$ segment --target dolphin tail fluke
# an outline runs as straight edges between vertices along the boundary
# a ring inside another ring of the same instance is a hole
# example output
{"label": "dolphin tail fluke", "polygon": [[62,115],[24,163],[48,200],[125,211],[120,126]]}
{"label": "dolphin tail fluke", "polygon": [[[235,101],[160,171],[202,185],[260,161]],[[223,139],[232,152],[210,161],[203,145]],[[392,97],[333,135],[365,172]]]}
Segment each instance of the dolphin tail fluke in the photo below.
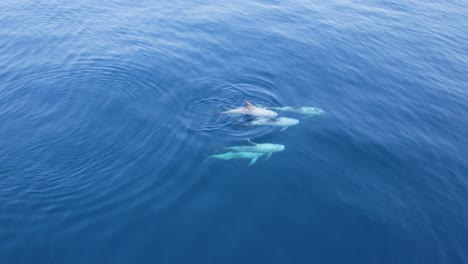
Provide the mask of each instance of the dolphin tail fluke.
{"label": "dolphin tail fluke", "polygon": [[204,153],[204,159],[203,164],[207,164],[206,163],[212,156],[207,155],[209,154]]}
{"label": "dolphin tail fluke", "polygon": [[218,112],[217,115],[216,122],[220,122],[219,121],[223,115],[224,114],[226,114],[226,112]]}
{"label": "dolphin tail fluke", "polygon": [[253,165],[254,164],[255,164],[258,159],[258,157],[254,157],[256,158],[252,158],[251,163],[250,161],[249,166]]}

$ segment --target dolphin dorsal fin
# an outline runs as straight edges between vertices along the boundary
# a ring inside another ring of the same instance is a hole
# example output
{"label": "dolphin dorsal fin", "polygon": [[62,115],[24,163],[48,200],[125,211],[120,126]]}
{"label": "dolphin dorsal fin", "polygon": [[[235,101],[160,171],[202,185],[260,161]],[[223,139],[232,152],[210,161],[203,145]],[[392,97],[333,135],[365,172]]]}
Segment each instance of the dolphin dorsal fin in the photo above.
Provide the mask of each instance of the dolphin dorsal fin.
{"label": "dolphin dorsal fin", "polygon": [[245,101],[246,108],[249,110],[253,110],[255,107],[253,104],[248,101]]}
{"label": "dolphin dorsal fin", "polygon": [[257,145],[257,144],[253,142],[249,139],[247,138],[246,140],[248,144],[252,145],[253,146]]}

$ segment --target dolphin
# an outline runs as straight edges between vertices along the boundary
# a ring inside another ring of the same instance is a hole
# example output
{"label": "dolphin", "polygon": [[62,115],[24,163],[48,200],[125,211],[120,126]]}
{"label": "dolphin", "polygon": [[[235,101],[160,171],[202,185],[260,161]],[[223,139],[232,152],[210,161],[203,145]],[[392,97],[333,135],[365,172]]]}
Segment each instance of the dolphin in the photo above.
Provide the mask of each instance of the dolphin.
{"label": "dolphin", "polygon": [[299,120],[291,118],[284,117],[280,117],[278,118],[260,118],[256,119],[249,123],[249,125],[266,126],[278,126],[282,127],[281,131],[287,130],[286,129],[290,126],[297,125],[299,122]]}
{"label": "dolphin", "polygon": [[237,152],[233,151],[235,152],[229,152],[221,154],[212,155],[207,158],[207,159],[212,158],[224,160],[237,159],[251,159],[251,161],[248,166],[255,164],[258,158],[259,158],[267,154],[268,153],[256,152]]}
{"label": "dolphin", "polygon": [[253,142],[248,139],[247,138],[247,142],[251,145],[247,146],[239,146],[225,147],[224,149],[233,151],[238,152],[253,152],[266,153],[270,155],[271,155],[271,153],[283,151],[285,149],[284,145],[279,144],[265,143],[260,143],[258,144]]}
{"label": "dolphin", "polygon": [[256,107],[251,103],[249,101],[245,101],[245,107],[242,107],[229,110],[222,112],[222,114],[244,115],[249,115],[257,117],[276,117],[278,114],[276,112],[263,108]]}
{"label": "dolphin", "polygon": [[292,112],[297,113],[305,115],[318,115],[325,114],[325,111],[319,108],[311,107],[294,107],[287,106],[283,107],[275,107],[271,108],[279,111]]}
{"label": "dolphin", "polygon": [[205,161],[210,158],[214,158],[218,159],[227,160],[238,158],[252,159],[249,166],[256,163],[257,159],[265,155],[267,160],[271,157],[272,153],[277,152],[283,151],[285,149],[284,145],[278,144],[266,143],[258,144],[251,141],[247,138],[247,142],[251,145],[247,146],[239,146],[225,147],[226,150],[230,150],[230,152],[219,154],[209,156]]}

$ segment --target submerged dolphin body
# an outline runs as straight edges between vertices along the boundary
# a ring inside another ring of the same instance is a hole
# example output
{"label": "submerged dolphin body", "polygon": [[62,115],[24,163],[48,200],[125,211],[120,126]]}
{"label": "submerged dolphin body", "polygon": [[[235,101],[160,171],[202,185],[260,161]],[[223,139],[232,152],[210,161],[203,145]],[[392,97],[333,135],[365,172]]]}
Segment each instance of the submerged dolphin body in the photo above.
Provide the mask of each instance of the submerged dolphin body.
{"label": "submerged dolphin body", "polygon": [[251,159],[249,166],[256,163],[257,159],[265,155],[267,160],[271,157],[272,153],[277,152],[283,151],[285,149],[284,145],[278,144],[266,143],[258,144],[251,141],[247,140],[250,144],[250,146],[240,146],[226,147],[225,149],[231,151],[226,153],[213,155],[210,156],[206,159],[213,158],[225,160],[236,159]]}
{"label": "submerged dolphin body", "polygon": [[259,118],[255,120],[251,121],[249,125],[266,126],[277,126],[282,127],[281,131],[283,131],[287,129],[287,128],[291,126],[299,124],[299,120],[291,118],[284,117],[280,117],[278,118]]}
{"label": "submerged dolphin body", "polygon": [[242,115],[249,115],[259,117],[276,117],[277,113],[273,111],[264,108],[260,108],[256,107],[252,104],[250,102],[246,101],[245,103],[246,105],[247,106],[229,110],[222,112],[223,114]]}
{"label": "submerged dolphin body", "polygon": [[294,107],[287,106],[283,107],[274,107],[273,109],[280,111],[288,112],[292,112],[301,114],[306,115],[318,115],[325,114],[325,111],[319,108],[311,107]]}
{"label": "submerged dolphin body", "polygon": [[212,158],[224,160],[237,159],[251,159],[251,161],[248,166],[255,164],[258,158],[259,158],[267,154],[268,153],[256,152],[237,152],[233,151],[235,152],[229,152],[221,154],[212,155],[207,158]]}
{"label": "submerged dolphin body", "polygon": [[261,143],[257,144],[249,140],[247,141],[252,145],[248,146],[241,146],[225,147],[225,149],[237,152],[253,152],[266,153],[270,155],[271,155],[271,153],[283,151],[285,149],[284,145],[279,144],[265,143]]}

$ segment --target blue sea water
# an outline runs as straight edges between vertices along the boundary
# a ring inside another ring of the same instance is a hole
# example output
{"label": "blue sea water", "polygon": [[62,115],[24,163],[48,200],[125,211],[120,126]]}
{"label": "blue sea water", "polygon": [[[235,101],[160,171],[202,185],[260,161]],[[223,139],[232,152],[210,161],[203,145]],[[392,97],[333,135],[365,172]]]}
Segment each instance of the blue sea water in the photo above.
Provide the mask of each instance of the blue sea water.
{"label": "blue sea water", "polygon": [[[4,0],[0,2],[0,226],[0,263],[379,263],[468,263],[468,3],[464,1],[385,1],[379,0],[285,1],[56,1]],[[242,105],[245,99],[262,106],[309,106],[322,108],[327,114],[307,117],[282,112],[283,116],[299,118],[301,123],[280,133],[279,128],[246,126],[244,119],[218,115],[222,111]],[[224,146],[244,145],[246,137],[256,142],[285,144],[286,149],[248,167],[249,160],[204,160],[205,155],[216,153]]]}

